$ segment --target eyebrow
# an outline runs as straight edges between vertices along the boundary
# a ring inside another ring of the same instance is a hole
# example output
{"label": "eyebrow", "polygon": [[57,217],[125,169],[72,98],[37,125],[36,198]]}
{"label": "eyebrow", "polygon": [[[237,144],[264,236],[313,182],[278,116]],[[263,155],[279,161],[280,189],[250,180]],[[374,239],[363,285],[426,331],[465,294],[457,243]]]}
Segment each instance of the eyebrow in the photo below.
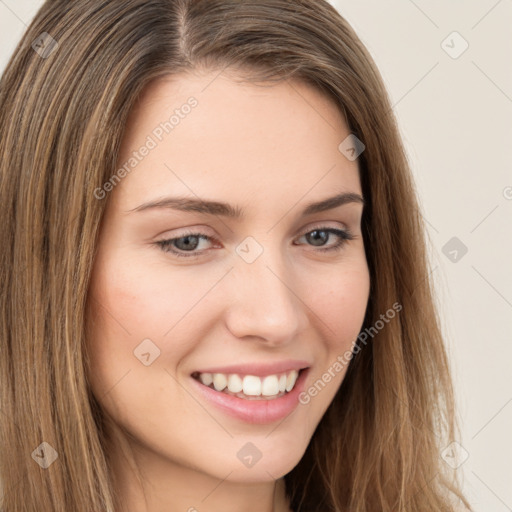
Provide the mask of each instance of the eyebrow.
{"label": "eyebrow", "polygon": [[[242,208],[222,202],[184,197],[166,197],[156,200],[147,202],[137,207],[127,211],[126,213],[145,211],[155,209],[173,209],[188,212],[193,212],[236,219],[241,219],[245,216]],[[301,217],[302,217],[329,210],[350,203],[358,203],[364,205],[365,201],[361,195],[351,192],[345,192],[316,202],[310,203],[302,210]]]}

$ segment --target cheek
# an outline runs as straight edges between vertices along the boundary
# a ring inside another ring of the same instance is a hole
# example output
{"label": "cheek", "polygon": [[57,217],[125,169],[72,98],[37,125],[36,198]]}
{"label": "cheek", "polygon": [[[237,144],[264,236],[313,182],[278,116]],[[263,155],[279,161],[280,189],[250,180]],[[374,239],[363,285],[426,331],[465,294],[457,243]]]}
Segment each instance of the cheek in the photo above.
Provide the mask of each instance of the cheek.
{"label": "cheek", "polygon": [[87,344],[91,366],[91,371],[94,377],[93,385],[101,392],[107,389],[128,372],[140,371],[142,364],[133,352],[145,339],[154,340],[158,348],[162,336],[171,326],[172,319],[158,311],[166,303],[166,298],[155,295],[155,277],[149,272],[143,272],[135,262],[118,259],[113,250],[110,258],[98,258],[94,270],[88,294],[87,337]]}
{"label": "cheek", "polygon": [[[180,402],[179,390],[165,370],[169,369],[173,373],[176,366],[195,346],[190,340],[196,337],[185,337],[180,330],[188,327],[186,322],[177,323],[190,307],[189,301],[185,296],[188,289],[179,277],[168,284],[162,281],[162,272],[150,269],[143,264],[136,264],[134,260],[120,265],[113,264],[115,257],[109,261],[101,260],[95,269],[89,292],[87,322],[87,349],[90,362],[90,385],[96,397],[103,406],[120,424],[127,425],[134,431],[140,427],[132,413],[134,407],[138,417],[144,417],[149,425],[159,417],[155,408],[156,396],[174,397],[174,406],[179,410],[185,410],[186,404]],[[144,436],[143,428],[139,435]]]}
{"label": "cheek", "polygon": [[160,266],[148,263],[148,259],[126,256],[111,249],[108,257],[97,258],[89,291],[88,328],[88,348],[91,365],[97,384],[107,388],[129,371],[133,374],[147,369],[137,356],[150,352],[151,367],[176,367],[183,358],[194,349],[197,340],[202,336],[196,331],[203,327],[198,324],[191,324],[186,315],[196,314],[200,307],[201,299],[212,285],[208,280],[192,276],[190,272],[178,271],[171,275]]}
{"label": "cheek", "polygon": [[323,280],[324,287],[318,286],[308,292],[308,302],[321,321],[316,324],[322,326],[323,337],[331,349],[344,350],[350,347],[357,337],[362,326],[369,297],[370,282],[368,269],[365,262],[361,262],[356,265],[348,265],[335,272],[331,270]]}
{"label": "cheek", "polygon": [[104,327],[115,332],[115,337],[122,339],[129,337],[134,344],[140,337],[139,343],[144,338],[154,338],[160,340],[190,308],[190,304],[201,296],[201,290],[196,290],[190,284],[190,278],[183,273],[175,273],[171,280],[162,268],[148,265],[147,261],[134,258],[127,260],[122,264],[115,264],[113,259],[103,262],[98,267],[95,278],[91,284],[90,294],[94,299]]}
{"label": "cheek", "polygon": [[[351,360],[353,347],[363,323],[369,296],[370,280],[366,260],[359,260],[353,265],[346,265],[335,272],[330,268],[328,275],[318,278],[315,288],[307,291],[307,303],[314,312],[314,321],[321,339],[322,350],[318,350],[318,358],[316,368],[310,375],[303,392],[299,397],[299,402],[310,409],[307,417],[308,431],[313,431],[329,406],[342,383]],[[324,283],[323,287],[318,285]]]}

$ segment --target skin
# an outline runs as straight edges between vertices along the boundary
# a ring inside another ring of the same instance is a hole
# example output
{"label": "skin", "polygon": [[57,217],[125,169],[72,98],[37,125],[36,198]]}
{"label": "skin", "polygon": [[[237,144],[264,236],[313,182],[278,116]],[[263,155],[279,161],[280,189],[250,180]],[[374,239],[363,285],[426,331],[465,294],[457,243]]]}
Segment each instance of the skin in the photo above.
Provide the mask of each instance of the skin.
{"label": "skin", "polygon": [[[108,204],[101,228],[88,299],[88,346],[91,390],[111,419],[112,453],[115,479],[129,512],[158,512],[165,510],[213,512],[288,512],[283,476],[294,468],[303,455],[316,428],[343,380],[346,366],[307,404],[301,404],[284,420],[268,424],[250,424],[229,416],[204,400],[193,389],[190,375],[195,369],[239,362],[269,362],[291,358],[312,361],[306,390],[347,350],[351,350],[361,328],[368,299],[370,282],[361,229],[362,205],[354,202],[301,219],[299,215],[305,205],[346,191],[362,194],[356,161],[349,161],[337,148],[350,132],[335,104],[315,89],[299,82],[284,82],[274,85],[239,84],[225,73],[198,71],[157,80],[148,86],[130,116],[122,143],[119,165],[144,144],[148,135],[193,95],[199,103],[106,197]],[[173,195],[222,201],[243,208],[247,216],[242,220],[163,208],[129,212],[144,202]],[[181,258],[164,251],[154,242],[182,236],[189,227],[210,237],[195,248],[196,257]],[[318,249],[336,245],[340,237],[327,234],[323,243],[302,235],[323,227],[349,230],[353,236],[340,250],[321,253]],[[249,235],[264,248],[259,258],[249,264],[234,250]],[[148,337],[161,352],[149,366],[143,365],[133,352]],[[249,441],[262,453],[261,459],[249,469],[235,455]]]}

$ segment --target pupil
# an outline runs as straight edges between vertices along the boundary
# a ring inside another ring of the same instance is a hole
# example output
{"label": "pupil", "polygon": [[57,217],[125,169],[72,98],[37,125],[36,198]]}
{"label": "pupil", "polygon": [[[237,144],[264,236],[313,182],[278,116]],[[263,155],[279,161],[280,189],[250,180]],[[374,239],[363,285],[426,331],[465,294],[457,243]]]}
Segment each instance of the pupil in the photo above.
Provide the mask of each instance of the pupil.
{"label": "pupil", "polygon": [[[198,241],[198,237],[189,235],[188,236],[182,237],[176,241],[176,245],[177,245],[179,249],[190,249],[190,248],[194,249],[197,247]],[[192,238],[195,242],[189,242]],[[179,247],[179,245],[181,245],[184,247]]]}
{"label": "pupil", "polygon": [[[327,237],[327,233],[325,231],[321,230],[315,230],[310,233],[310,238],[314,243],[314,245],[324,245],[321,243],[317,244],[316,242],[319,241],[325,243]],[[323,236],[318,237],[317,235],[320,233],[324,234],[323,235]]]}

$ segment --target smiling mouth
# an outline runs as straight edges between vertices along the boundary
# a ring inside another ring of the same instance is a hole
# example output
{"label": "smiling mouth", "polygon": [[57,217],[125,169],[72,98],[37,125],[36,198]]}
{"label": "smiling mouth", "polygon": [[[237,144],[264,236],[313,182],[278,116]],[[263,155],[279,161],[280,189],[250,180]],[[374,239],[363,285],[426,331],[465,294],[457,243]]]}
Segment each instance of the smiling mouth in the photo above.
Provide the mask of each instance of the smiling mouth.
{"label": "smiling mouth", "polygon": [[263,377],[251,375],[216,373],[203,373],[195,372],[190,376],[205,386],[218,392],[238,397],[247,400],[271,400],[279,398],[289,393],[294,387],[299,376],[305,369],[295,370],[268,375]]}

